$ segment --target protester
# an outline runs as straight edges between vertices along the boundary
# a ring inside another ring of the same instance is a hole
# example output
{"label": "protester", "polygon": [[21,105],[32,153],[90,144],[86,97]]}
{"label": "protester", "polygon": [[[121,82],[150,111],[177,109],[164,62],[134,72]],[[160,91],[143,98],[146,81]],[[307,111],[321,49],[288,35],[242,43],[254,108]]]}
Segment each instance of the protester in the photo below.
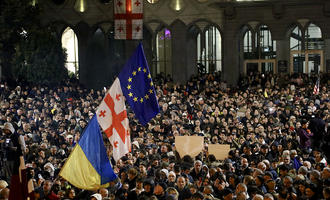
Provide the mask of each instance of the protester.
{"label": "protester", "polygon": [[[161,112],[145,126],[140,125],[130,110],[127,111],[131,129],[132,151],[117,162],[112,161],[113,168],[120,179],[110,183],[110,187],[102,188],[97,191],[86,191],[73,186],[58,175],[63,165],[104,96],[105,91],[88,90],[74,83],[69,83],[55,87],[41,86],[30,86],[22,84],[11,87],[5,84],[0,102],[0,125],[2,125],[1,150],[1,166],[13,166],[12,157],[7,154],[15,154],[15,159],[23,154],[34,183],[35,193],[39,198],[66,199],[217,199],[283,199],[301,197],[308,199],[329,198],[329,182],[328,154],[325,150],[329,134],[330,96],[327,78],[321,79],[320,95],[313,95],[313,77],[298,75],[302,81],[296,82],[294,77],[266,74],[262,77],[258,72],[247,77],[241,77],[238,87],[227,88],[227,83],[222,82],[219,73],[191,77],[188,82],[182,85],[173,83],[169,77],[157,76],[154,81]],[[226,160],[216,160],[215,156],[204,153],[194,157],[187,156],[181,157],[175,150],[175,137],[181,135],[191,136],[196,135],[203,136],[206,144],[217,143],[231,145],[231,150]],[[10,170],[1,171],[1,179],[10,184]],[[9,186],[4,184],[1,194],[7,195]],[[110,156],[112,151],[109,141],[104,140]],[[12,138],[13,144],[6,146],[5,138]]]}

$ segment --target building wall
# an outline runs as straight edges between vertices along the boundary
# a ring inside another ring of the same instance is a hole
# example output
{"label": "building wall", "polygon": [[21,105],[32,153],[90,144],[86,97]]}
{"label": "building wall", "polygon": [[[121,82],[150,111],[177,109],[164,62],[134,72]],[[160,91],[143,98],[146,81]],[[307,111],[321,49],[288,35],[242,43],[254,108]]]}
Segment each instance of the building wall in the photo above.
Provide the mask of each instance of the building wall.
{"label": "building wall", "polygon": [[[241,41],[243,25],[248,25],[255,29],[261,24],[267,25],[270,29],[273,37],[277,42],[277,60],[285,60],[290,61],[289,40],[289,31],[295,23],[305,27],[311,22],[317,24],[321,29],[326,45],[324,49],[325,60],[330,58],[330,2],[325,0],[298,0],[250,2],[233,2],[214,0],[207,0],[202,3],[197,0],[159,0],[156,4],[151,4],[144,0],[144,41],[145,53],[152,72],[154,72],[153,63],[155,56],[155,39],[158,31],[163,27],[169,27],[172,34],[172,69],[174,81],[185,82],[192,74],[196,74],[196,45],[193,40],[197,37],[197,32],[191,33],[191,27],[195,27],[198,31],[204,32],[206,27],[214,25],[220,29],[223,44],[223,69],[222,77],[231,85],[235,85],[243,69]],[[112,1],[108,4],[103,4],[96,0],[86,0],[86,11],[81,13],[74,10],[75,0],[67,0],[61,5],[55,5],[51,0],[39,1],[43,9],[42,21],[44,25],[56,25],[60,36],[62,31],[68,26],[72,27],[78,37],[79,49],[79,74],[80,82],[88,87],[97,88],[111,85],[114,78],[119,72],[126,60],[134,50],[139,41],[119,41],[113,39],[113,8]],[[101,40],[94,33],[99,27],[102,31],[105,40]],[[177,3],[182,4],[182,9],[177,11],[172,7]]]}

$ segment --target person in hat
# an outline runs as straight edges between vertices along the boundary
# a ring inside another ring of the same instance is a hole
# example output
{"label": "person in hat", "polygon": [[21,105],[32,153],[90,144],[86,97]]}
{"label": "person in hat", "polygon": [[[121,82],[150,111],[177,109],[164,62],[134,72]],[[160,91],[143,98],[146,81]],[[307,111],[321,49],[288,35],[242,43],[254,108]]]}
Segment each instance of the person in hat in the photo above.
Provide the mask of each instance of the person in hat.
{"label": "person in hat", "polygon": [[23,156],[23,152],[22,149],[23,149],[25,145],[24,140],[22,137],[20,137],[18,133],[16,133],[14,128],[12,124],[8,122],[6,122],[3,127],[4,139],[2,142],[2,151],[5,152],[4,163],[4,175],[7,182],[10,182],[10,179],[13,174],[18,174],[19,167],[20,163],[20,156]]}
{"label": "person in hat", "polygon": [[98,193],[96,193],[90,196],[90,200],[102,200],[102,195]]}

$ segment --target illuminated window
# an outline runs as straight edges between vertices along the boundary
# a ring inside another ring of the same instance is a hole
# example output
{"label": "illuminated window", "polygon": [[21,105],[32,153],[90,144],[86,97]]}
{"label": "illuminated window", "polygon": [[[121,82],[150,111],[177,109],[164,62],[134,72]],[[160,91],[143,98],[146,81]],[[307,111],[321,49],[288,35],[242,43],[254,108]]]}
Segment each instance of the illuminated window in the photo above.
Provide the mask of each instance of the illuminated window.
{"label": "illuminated window", "polygon": [[302,32],[298,26],[297,25],[291,33],[290,38],[290,49],[293,50],[301,50],[302,48],[302,40],[303,40],[302,36]]}
{"label": "illuminated window", "polygon": [[201,34],[198,34],[197,39],[197,65],[201,68],[205,68],[206,73],[211,73],[222,70],[222,41],[220,32],[216,27],[212,26],[206,30],[204,35],[205,39],[203,40],[202,41]]}
{"label": "illuminated window", "polygon": [[171,35],[171,33],[169,29],[165,28],[158,32],[156,40],[157,59],[156,62],[156,73],[158,74],[162,74],[166,76],[168,75],[172,76],[172,59],[171,61],[172,54]]}
{"label": "illuminated window", "polygon": [[244,53],[248,53],[252,52],[252,33],[249,29],[244,35],[244,42],[243,40],[244,44],[243,42]]}
{"label": "illuminated window", "polygon": [[269,28],[265,25],[261,25],[258,30],[257,34],[255,36],[255,45],[257,48],[257,54],[259,59],[271,59],[275,57],[276,53],[276,41],[272,40],[271,32],[270,32]]}
{"label": "illuminated window", "polygon": [[66,48],[67,57],[66,66],[69,72],[69,73],[73,73],[74,75],[78,76],[78,65],[79,67],[78,58],[78,43],[76,35],[72,29],[68,27],[68,28],[65,29],[62,35],[62,40],[61,38],[62,46],[65,50]]}
{"label": "illuminated window", "polygon": [[206,68],[208,72],[221,71],[222,68],[221,63],[222,52],[221,49],[221,37],[220,32],[215,26],[211,27],[205,32],[206,56],[205,54],[206,60]]}
{"label": "illuminated window", "polygon": [[323,42],[321,29],[316,25],[314,24],[310,24],[307,29],[305,33],[305,41],[306,45],[305,48],[310,50],[313,49],[322,49],[323,47]]}

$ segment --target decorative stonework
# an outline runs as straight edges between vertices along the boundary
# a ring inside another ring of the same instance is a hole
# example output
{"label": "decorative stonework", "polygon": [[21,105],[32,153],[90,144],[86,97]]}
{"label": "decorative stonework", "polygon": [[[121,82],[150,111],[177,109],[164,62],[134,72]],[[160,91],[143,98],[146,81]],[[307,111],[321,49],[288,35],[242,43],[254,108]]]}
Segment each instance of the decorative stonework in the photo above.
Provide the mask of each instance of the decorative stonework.
{"label": "decorative stonework", "polygon": [[323,11],[324,9],[324,14],[326,17],[330,17],[330,2],[328,1],[324,3],[324,8]]}
{"label": "decorative stonework", "polygon": [[232,20],[236,18],[236,10],[233,4],[228,4],[225,8],[224,12],[224,16],[227,18],[225,19]]}
{"label": "decorative stonework", "polygon": [[275,19],[281,19],[283,16],[285,12],[285,6],[281,3],[277,3],[273,5],[272,9],[273,15]]}
{"label": "decorative stonework", "polygon": [[301,26],[301,27],[305,27],[310,21],[309,19],[299,19],[297,20],[298,22]]}

